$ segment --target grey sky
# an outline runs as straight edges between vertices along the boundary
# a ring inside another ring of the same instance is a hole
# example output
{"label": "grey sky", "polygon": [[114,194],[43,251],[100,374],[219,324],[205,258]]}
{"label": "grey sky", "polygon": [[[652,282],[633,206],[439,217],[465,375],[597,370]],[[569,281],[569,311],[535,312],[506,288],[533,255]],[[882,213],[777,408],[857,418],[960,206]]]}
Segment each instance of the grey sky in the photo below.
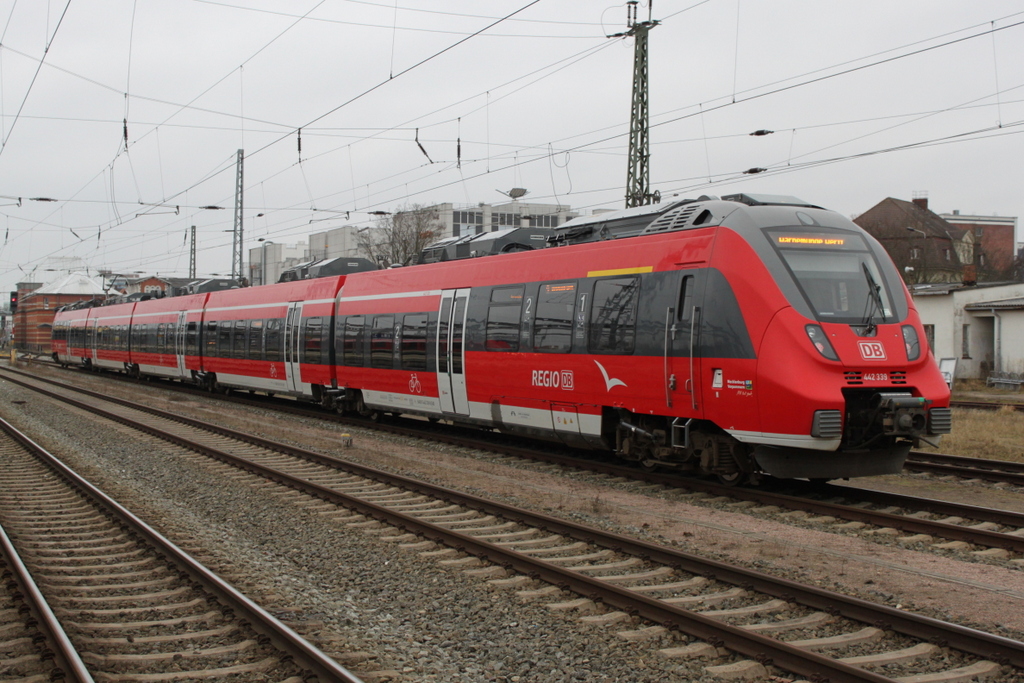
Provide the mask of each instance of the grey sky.
{"label": "grey sky", "polygon": [[[406,204],[501,202],[500,190],[527,187],[530,201],[567,204],[585,211],[623,206],[633,41],[604,36],[625,29],[626,5],[563,1],[292,0],[55,0],[0,2],[0,96],[3,146],[0,156],[1,291],[22,280],[50,281],[75,259],[95,270],[187,275],[189,226],[197,225],[199,275],[230,272],[236,150],[245,149],[245,247],[262,237],[288,243],[344,223],[371,224],[371,210],[392,211]],[[791,194],[852,216],[887,196],[909,199],[914,191],[928,191],[932,210],[1024,216],[1019,166],[1024,146],[1024,1],[658,0],[653,15],[664,22],[650,33],[651,185],[667,197],[747,191]]]}

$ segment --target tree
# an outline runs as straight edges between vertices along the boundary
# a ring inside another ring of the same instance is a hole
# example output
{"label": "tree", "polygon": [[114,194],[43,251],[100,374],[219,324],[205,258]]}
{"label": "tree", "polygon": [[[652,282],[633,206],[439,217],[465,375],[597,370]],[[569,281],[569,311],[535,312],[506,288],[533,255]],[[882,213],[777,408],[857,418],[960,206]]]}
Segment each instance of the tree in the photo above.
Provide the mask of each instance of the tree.
{"label": "tree", "polygon": [[378,219],[376,226],[362,230],[357,237],[358,248],[367,258],[383,267],[394,265],[407,265],[414,262],[414,260],[425,247],[436,241],[443,232],[443,228],[436,210],[416,204],[401,208],[397,213],[381,215]]}

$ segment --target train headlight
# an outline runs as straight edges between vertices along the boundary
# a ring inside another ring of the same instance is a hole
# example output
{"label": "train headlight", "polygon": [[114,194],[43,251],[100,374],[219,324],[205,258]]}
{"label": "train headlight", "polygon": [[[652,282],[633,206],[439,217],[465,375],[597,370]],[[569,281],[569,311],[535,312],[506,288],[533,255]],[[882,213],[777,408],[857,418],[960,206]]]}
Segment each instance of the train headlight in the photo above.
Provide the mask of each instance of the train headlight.
{"label": "train headlight", "polygon": [[838,356],[830,343],[824,330],[820,325],[812,324],[808,324],[805,328],[807,334],[811,342],[821,355],[827,359],[838,361]]}
{"label": "train headlight", "polygon": [[905,345],[908,361],[915,361],[921,356],[921,348],[919,338],[916,329],[911,325],[904,325],[902,328],[902,333]]}

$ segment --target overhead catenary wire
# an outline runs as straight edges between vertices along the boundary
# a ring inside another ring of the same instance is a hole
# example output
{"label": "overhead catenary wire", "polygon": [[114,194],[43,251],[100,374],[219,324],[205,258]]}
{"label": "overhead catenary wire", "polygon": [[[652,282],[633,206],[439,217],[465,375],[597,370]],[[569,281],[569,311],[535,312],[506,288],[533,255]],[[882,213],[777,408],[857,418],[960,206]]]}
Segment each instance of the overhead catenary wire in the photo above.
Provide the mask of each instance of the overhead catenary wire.
{"label": "overhead catenary wire", "polygon": [[49,37],[44,48],[43,54],[29,84],[18,110],[13,119],[9,128],[0,143],[0,156],[2,156],[7,146],[9,139],[30,95],[41,70],[46,57],[59,30],[70,6],[72,0],[68,0],[55,27],[53,32]]}
{"label": "overhead catenary wire", "polygon": [[[581,149],[577,151],[585,151],[584,148],[579,148]],[[488,137],[488,147],[490,142],[489,138],[489,134]],[[522,163],[522,161],[520,158],[519,162]],[[461,136],[459,136],[460,141],[461,140]],[[499,170],[501,169],[496,169],[496,171]],[[489,154],[487,156],[489,159]],[[370,181],[373,182],[377,182],[375,181]],[[349,146],[349,150],[350,152],[350,148]],[[460,161],[462,161],[461,158]],[[560,150],[559,153],[560,155]],[[458,154],[457,156],[459,156]],[[543,158],[542,156],[541,158]]]}

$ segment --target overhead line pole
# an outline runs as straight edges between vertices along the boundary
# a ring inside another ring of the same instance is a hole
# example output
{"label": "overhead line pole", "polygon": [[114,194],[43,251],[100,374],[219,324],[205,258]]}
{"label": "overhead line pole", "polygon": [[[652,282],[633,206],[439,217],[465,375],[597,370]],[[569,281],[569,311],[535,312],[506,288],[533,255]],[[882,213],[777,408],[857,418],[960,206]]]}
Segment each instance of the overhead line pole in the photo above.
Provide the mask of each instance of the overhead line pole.
{"label": "overhead line pole", "polygon": [[189,276],[190,280],[195,280],[196,276],[196,225],[191,226],[190,234],[191,238],[190,253]]}
{"label": "overhead line pole", "polygon": [[660,22],[651,18],[653,0],[648,0],[649,16],[648,21],[637,21],[637,12],[638,0],[630,0],[627,4],[627,31],[616,36],[634,36],[635,44],[627,178],[626,189],[626,208],[660,202],[660,193],[650,193],[650,167],[648,76],[648,34],[651,28],[657,26]]}
{"label": "overhead line pole", "polygon": [[240,148],[237,152],[236,186],[233,234],[233,246],[231,274],[232,279],[241,280],[243,273],[243,222],[242,218],[243,206],[243,192],[244,150]]}

